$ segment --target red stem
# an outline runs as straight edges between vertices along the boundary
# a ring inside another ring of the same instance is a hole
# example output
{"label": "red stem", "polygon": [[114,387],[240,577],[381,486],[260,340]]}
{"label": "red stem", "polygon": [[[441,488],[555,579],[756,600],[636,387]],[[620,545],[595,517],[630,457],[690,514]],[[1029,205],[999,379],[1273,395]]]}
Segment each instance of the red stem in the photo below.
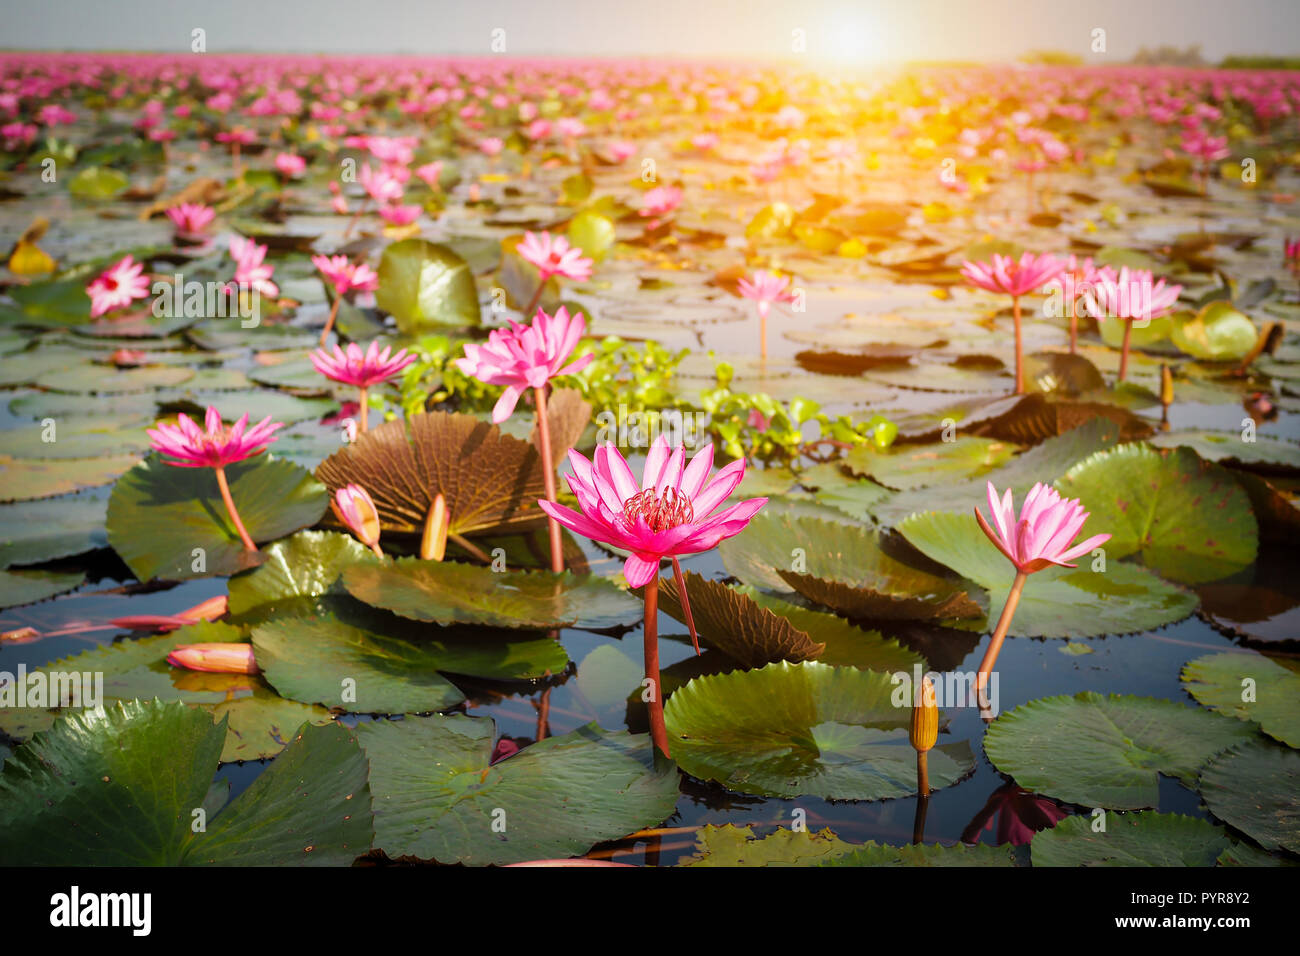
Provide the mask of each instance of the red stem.
{"label": "red stem", "polygon": [[1023,357],[1021,312],[1019,298],[1018,296],[1013,296],[1013,312],[1015,335],[1015,394],[1024,394],[1024,380]]}
{"label": "red stem", "polygon": [[215,472],[221,496],[238,534],[245,548],[250,552],[254,552],[258,550],[244,526],[240,518],[232,498],[227,479],[223,467],[216,467]]}
{"label": "red stem", "polygon": [[368,429],[368,388],[362,385],[359,389],[359,400],[360,432],[365,433]]}
{"label": "red stem", "polygon": [[1118,375],[1118,381],[1122,382],[1125,380],[1129,354],[1132,325],[1132,320],[1125,319],[1124,335],[1123,337],[1121,358]]}
{"label": "red stem", "polygon": [[645,678],[652,681],[651,688],[654,697],[649,703],[649,719],[651,736],[654,746],[663,753],[665,757],[670,757],[669,745],[663,711],[663,699],[660,675],[657,630],[658,578],[654,577],[646,586],[645,593],[644,650]]}
{"label": "red stem", "polygon": [[537,309],[545,287],[549,278],[543,278],[523,313],[523,318],[525,322],[531,321]]}
{"label": "red stem", "polygon": [[[554,464],[552,456],[547,411],[546,386],[534,388],[535,404],[537,418],[539,451],[541,455],[547,500],[553,503],[557,502]],[[551,570],[557,574],[564,572],[564,566],[560,525],[554,518],[548,516],[548,526],[551,556]]]}
{"label": "red stem", "polygon": [[1077,334],[1078,321],[1077,320],[1077,305],[1072,293],[1070,304],[1070,354],[1076,354]]}
{"label": "red stem", "polygon": [[336,294],[326,325],[322,332],[319,345],[323,348],[326,345],[327,337],[335,322],[339,308],[341,295]]}
{"label": "red stem", "polygon": [[674,576],[680,601],[692,640],[695,652],[699,656],[701,652],[699,646],[698,637],[689,603],[689,599],[685,580],[677,556],[672,556],[672,563]]}
{"label": "red stem", "polygon": [[978,670],[976,680],[976,688],[982,707],[984,695],[990,674],[994,667],[1012,620],[1028,575],[1026,572],[1018,571],[996,627]]}

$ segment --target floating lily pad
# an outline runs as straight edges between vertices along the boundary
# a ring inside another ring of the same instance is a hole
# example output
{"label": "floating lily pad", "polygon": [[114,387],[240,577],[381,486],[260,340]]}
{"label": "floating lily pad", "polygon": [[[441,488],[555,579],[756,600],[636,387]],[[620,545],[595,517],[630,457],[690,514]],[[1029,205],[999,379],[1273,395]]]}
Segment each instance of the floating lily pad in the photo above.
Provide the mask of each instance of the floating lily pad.
{"label": "floating lily pad", "polygon": [[1300,674],[1262,655],[1229,652],[1197,658],[1184,666],[1181,677],[1185,689],[1201,704],[1213,710],[1244,720],[1258,723],[1263,732],[1289,746],[1300,748],[1300,713],[1295,705],[1300,698]]}
{"label": "floating lily pad", "polygon": [[450,248],[419,239],[408,239],[388,245],[384,250],[378,270],[380,283],[376,296],[376,306],[394,317],[401,331],[408,334],[442,326],[477,326],[480,321],[480,306],[473,274],[466,262]]}
{"label": "floating lily pad", "polygon": [[0,507],[0,567],[38,563],[107,546],[107,539],[104,527],[107,504],[106,499],[89,495],[75,495],[14,504]]}
{"label": "floating lily pad", "polygon": [[864,866],[921,867],[1014,867],[1014,854],[1010,846],[997,847],[981,844],[974,846],[959,844],[950,847],[937,844],[914,844],[898,846],[879,845],[872,841],[850,852],[818,864],[822,866],[860,867]]}
{"label": "floating lily pad", "polygon": [[[347,865],[370,848],[372,829],[366,762],[354,738],[343,726],[302,727],[285,752],[229,806],[213,805],[209,794],[226,727],[208,714],[174,703],[132,701],[67,717],[14,753],[0,778],[0,855],[11,865],[71,866],[280,865]],[[204,828],[195,833],[196,810],[202,809]]]}
{"label": "floating lily pad", "polygon": [[873,521],[875,509],[894,494],[891,490],[870,480],[838,487],[824,488],[815,493],[815,501],[834,508],[861,523],[869,523]]}
{"label": "floating lily pad", "polygon": [[756,836],[751,826],[738,827],[730,823],[721,826],[707,825],[697,830],[695,853],[679,861],[678,866],[725,867],[762,867],[809,866],[842,856],[854,850],[856,846],[841,840],[828,828],[816,832],[778,828],[762,838]]}
{"label": "floating lily pad", "polygon": [[1192,584],[1209,582],[1236,573],[1254,562],[1258,546],[1258,529],[1249,498],[1230,472],[1220,466],[1202,461],[1192,449],[1157,450],[1145,444],[1129,444],[1086,458],[1057,480],[1056,486],[1064,496],[1078,498],[1091,514],[1080,532],[1081,539],[1106,531],[1112,536],[1104,545],[1108,560],[1137,554],[1144,564],[1171,580]]}
{"label": "floating lily pad", "polygon": [[[783,662],[757,669],[697,678],[672,694],[664,711],[673,755],[684,771],[738,792],[790,798],[803,795],[837,799],[875,800],[909,795],[916,792],[916,754],[908,741],[911,701],[895,707],[896,686],[888,674],[809,662],[794,664]],[[930,785],[936,789],[951,785],[975,768],[968,743],[963,741],[938,746],[929,753]]]}
{"label": "floating lily pad", "polygon": [[127,424],[152,422],[156,416],[156,398],[150,393],[130,393],[97,397],[93,401],[80,394],[49,392],[35,392],[18,397],[9,403],[9,410],[13,415],[30,418],[39,422],[48,418],[54,418],[61,426],[75,422],[80,427],[89,427],[91,422],[110,417],[114,425],[119,427]]}
{"label": "floating lily pad", "polygon": [[[1120,561],[1107,561],[1104,570],[1093,570],[1093,559],[1085,555],[1077,568],[1053,567],[1034,573],[1026,583],[1008,634],[1016,636],[1076,638],[1147,630],[1185,618],[1196,609],[1197,597],[1146,570]],[[899,533],[927,556],[988,590],[989,615],[1000,614],[1015,577],[1015,569],[982,532],[972,514],[929,513],[912,516],[898,526]]]}
{"label": "floating lily pad", "polygon": [[[242,642],[244,634],[237,628],[222,623],[202,623],[183,627],[168,634],[117,642],[52,662],[38,672],[103,674],[103,702],[143,699],[177,700],[209,710],[216,718],[229,717],[228,734],[220,758],[224,762],[272,757],[282,750],[294,730],[305,722],[324,724],[331,719],[325,710],[278,697],[257,676],[187,671],[167,664],[167,655],[178,646],[201,643]],[[52,726],[60,711],[50,708],[28,706],[0,708],[0,731],[21,740]]]}
{"label": "floating lily pad", "polygon": [[1092,815],[1072,816],[1035,835],[1031,843],[1032,864],[1036,867],[1122,866],[1129,867],[1213,866],[1230,843],[1222,828],[1202,819],[1153,811],[1107,814],[1105,830],[1094,831]]}
{"label": "floating lily pad", "polygon": [[498,864],[572,856],[586,852],[592,845],[659,824],[672,814],[678,795],[677,773],[671,768],[655,771],[648,739],[587,725],[563,736],[545,739],[496,764],[490,764],[494,741],[493,721],[454,715],[367,723],[357,729],[368,760],[375,811],[375,845],[392,857],[411,856],[445,863]]}
{"label": "floating lily pad", "polygon": [[339,406],[333,400],[301,398],[266,389],[250,389],[242,391],[222,392],[204,391],[157,392],[158,403],[166,408],[202,412],[209,406],[217,406],[224,422],[233,422],[247,413],[251,421],[258,421],[269,415],[275,421],[293,423],[320,419],[336,412]]}
{"label": "floating lily pad", "polygon": [[1255,735],[1253,727],[1197,708],[1157,699],[1083,692],[1072,697],[1060,696],[1033,700],[997,718],[989,728],[984,743],[985,753],[998,769],[1014,777],[1019,785],[1065,802],[1111,809],[1141,809],[1158,805],[1158,774],[1165,774],[1192,785],[1201,766],[1214,755]]}
{"label": "floating lily pad", "polygon": [[139,462],[139,455],[115,455],[96,458],[24,459],[0,454],[0,501],[14,501],[50,498],[110,483]]}
{"label": "floating lily pad", "polygon": [[1188,446],[1208,461],[1228,461],[1251,470],[1292,474],[1300,473],[1300,447],[1290,442],[1264,436],[1253,435],[1251,440],[1246,440],[1240,432],[1186,431],[1158,433],[1150,439],[1150,444],[1165,448]]}
{"label": "floating lily pad", "polygon": [[363,486],[374,500],[384,530],[421,533],[435,496],[442,492],[448,509],[450,533],[461,534],[481,530],[523,526],[545,518],[535,502],[546,495],[541,459],[534,447],[466,414],[432,413],[384,423],[361,435],[319,465],[316,475],[332,492],[352,482]]}
{"label": "floating lily pad", "polygon": [[602,628],[632,624],[643,616],[641,603],[610,580],[594,576],[579,577],[568,571],[558,576],[548,572],[513,571],[497,572],[486,566],[405,558],[384,564],[354,565],[345,569],[342,582],[355,599],[411,619],[447,625],[460,623],[510,628],[546,629],[567,626]]}
{"label": "floating lily pad", "polygon": [[0,572],[0,609],[33,603],[73,590],[84,582],[86,576],[80,572],[58,572],[42,570],[19,571],[5,570]]}
{"label": "floating lily pad", "polygon": [[5,453],[16,458],[52,459],[57,458],[93,458],[101,455],[130,453],[142,458],[148,451],[151,445],[142,421],[136,424],[110,424],[103,419],[82,418],[69,421],[49,420],[6,430],[0,436]]}
{"label": "floating lily pad", "polygon": [[925,445],[898,445],[886,453],[864,447],[854,449],[843,460],[856,473],[872,477],[881,484],[897,490],[911,490],[941,483],[956,477],[972,477],[985,473],[1007,461],[1015,450],[1013,445],[999,440],[963,435],[952,441]]}
{"label": "floating lily pad", "polygon": [[229,610],[232,615],[244,615],[259,608],[278,605],[293,599],[345,593],[339,579],[345,567],[376,559],[371,551],[350,535],[327,532],[302,531],[265,548],[263,564],[229,581]]}
{"label": "floating lily pad", "polygon": [[33,384],[56,391],[80,393],[114,393],[137,392],[179,386],[191,380],[195,374],[195,369],[173,366],[159,366],[123,369],[110,365],[83,365],[51,370],[36,377]]}
{"label": "floating lily pad", "polygon": [[1266,849],[1300,853],[1300,752],[1257,737],[1214,759],[1202,772],[1198,790],[1213,815],[1246,834]]}
{"label": "floating lily pad", "polygon": [[1258,334],[1253,321],[1224,300],[1206,304],[1195,316],[1172,323],[1171,340],[1181,350],[1197,358],[1212,361],[1224,361],[1242,359],[1255,344]]}
{"label": "floating lily pad", "polygon": [[[251,553],[244,549],[223,504],[214,471],[206,468],[185,468],[168,465],[155,453],[117,482],[109,500],[107,529],[109,542],[141,582],[154,578],[183,579],[233,573],[259,564],[265,557],[261,552]],[[292,463],[262,455],[226,466],[231,495],[248,533],[255,542],[268,542],[315,523],[326,509],[326,490],[303,469]]]}

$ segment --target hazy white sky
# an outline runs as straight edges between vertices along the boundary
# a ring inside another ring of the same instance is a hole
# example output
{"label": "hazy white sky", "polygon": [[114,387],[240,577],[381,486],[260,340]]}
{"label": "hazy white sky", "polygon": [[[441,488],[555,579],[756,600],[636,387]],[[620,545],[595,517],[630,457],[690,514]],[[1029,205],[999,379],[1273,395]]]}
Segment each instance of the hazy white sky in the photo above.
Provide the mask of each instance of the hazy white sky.
{"label": "hazy white sky", "polygon": [[[791,55],[794,30],[805,30],[808,57],[888,62],[921,59],[1011,59],[1028,49],[1050,48],[1078,53],[1093,63],[1128,59],[1140,46],[1199,44],[1208,59],[1232,53],[1300,54],[1300,0],[887,0],[363,0],[0,0],[0,47],[24,49],[99,49],[188,51],[192,28],[206,30],[208,52],[253,51],[489,54],[493,29],[504,28],[508,55],[551,54],[610,56],[633,54],[762,58]],[[1091,52],[1093,29],[1106,29],[1106,55]]]}

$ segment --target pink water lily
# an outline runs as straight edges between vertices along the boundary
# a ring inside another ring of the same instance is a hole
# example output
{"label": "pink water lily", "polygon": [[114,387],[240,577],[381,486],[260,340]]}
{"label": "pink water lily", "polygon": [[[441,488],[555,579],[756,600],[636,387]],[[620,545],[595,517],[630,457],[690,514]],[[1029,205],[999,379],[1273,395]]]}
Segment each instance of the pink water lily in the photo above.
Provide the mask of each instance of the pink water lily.
{"label": "pink water lily", "polygon": [[976,682],[977,691],[982,694],[1006,636],[1028,576],[1051,566],[1075,567],[1072,561],[1105,543],[1112,536],[1108,533],[1096,534],[1076,545],[1074,541],[1090,514],[1076,499],[1064,499],[1053,487],[1036,483],[1025,498],[1020,513],[1016,515],[1011,488],[1000,499],[992,483],[987,482],[987,494],[994,525],[990,526],[976,506],[975,517],[982,531],[1016,569],[1016,575],[1000,617],[978,671]]}
{"label": "pink water lily", "polygon": [[593,260],[584,256],[581,248],[570,245],[569,241],[563,236],[553,236],[548,232],[537,233],[528,232],[515,248],[518,255],[539,270],[539,285],[523,312],[525,316],[531,315],[537,307],[547,282],[551,278],[557,276],[574,281],[587,281],[591,277]]}
{"label": "pink water lily", "polygon": [[371,497],[362,486],[353,483],[338,489],[330,503],[331,508],[339,521],[352,531],[360,541],[368,547],[380,558],[385,557],[379,545],[381,525],[377,509]]}
{"label": "pink water lily", "polygon": [[1023,352],[1020,297],[1038,289],[1059,276],[1064,264],[1052,254],[1035,255],[1025,251],[1018,260],[994,253],[991,263],[964,261],[961,272],[968,282],[987,291],[1004,293],[1012,296],[1015,336],[1015,394],[1023,394],[1024,388]]}
{"label": "pink water lily", "polygon": [[324,346],[335,322],[341,301],[351,291],[373,291],[379,287],[379,275],[366,263],[353,263],[347,256],[341,255],[328,256],[322,255],[313,255],[311,261],[333,289],[335,295],[326,324],[321,334],[320,345]]}
{"label": "pink water lily", "polygon": [[135,262],[132,256],[128,254],[89,283],[86,290],[91,299],[90,317],[94,318],[127,306],[137,299],[148,298],[151,280],[143,272],[143,264]]}
{"label": "pink water lily", "polygon": [[167,662],[173,666],[201,672],[243,674],[251,675],[259,673],[260,669],[256,663],[252,645],[245,643],[227,643],[218,642],[179,646],[168,653]]}
{"label": "pink water lily", "polygon": [[1182,289],[1182,285],[1166,285],[1164,278],[1157,281],[1149,270],[1131,270],[1124,266],[1118,274],[1107,267],[1099,271],[1094,283],[1099,314],[1117,317],[1124,321],[1124,332],[1118,378],[1121,382],[1125,380],[1130,349],[1131,332],[1135,322],[1148,323],[1150,319],[1163,315],[1175,304]]}
{"label": "pink water lily", "polygon": [[771,272],[758,270],[751,279],[742,277],[737,284],[738,290],[743,297],[755,301],[760,320],[760,357],[765,359],[767,355],[766,342],[766,321],[772,304],[780,302],[789,302],[795,299],[790,287],[790,278]]}
{"label": "pink water lily", "polygon": [[580,512],[546,499],[538,504],[548,515],[572,531],[631,553],[624,563],[624,576],[632,588],[645,588],[645,650],[646,678],[654,682],[650,705],[652,736],[657,747],[667,756],[669,752],[660,692],[657,639],[657,591],[660,562],[665,558],[671,559],[678,592],[697,653],[699,649],[679,557],[711,550],[722,541],[741,533],[768,498],[752,498],[721,508],[743,479],[746,467],[743,458],[726,465],[710,478],[713,461],[713,444],[706,445],[686,463],[684,447],[671,448],[663,434],[651,445],[639,482],[613,442],[597,448],[592,461],[572,449],[568,455],[572,471],[566,480],[578,500]]}
{"label": "pink water lily", "polygon": [[385,346],[381,352],[378,341],[372,341],[364,353],[357,343],[349,343],[345,350],[334,344],[332,352],[322,348],[310,353],[309,359],[316,370],[333,381],[359,388],[360,430],[366,432],[368,424],[368,390],[375,385],[383,383],[416,361],[416,357],[403,349],[392,355],[392,346]]}
{"label": "pink water lily", "polygon": [[193,237],[198,236],[204,232],[214,219],[216,214],[212,208],[202,204],[183,203],[166,209],[165,213],[172,222],[175,228],[176,234],[183,237]]}
{"label": "pink water lily", "polygon": [[223,426],[221,416],[215,407],[209,406],[205,416],[205,428],[201,428],[183,412],[178,415],[176,425],[161,423],[147,431],[153,449],[161,454],[165,463],[179,467],[210,467],[214,470],[222,498],[241,541],[248,551],[257,551],[256,546],[242,523],[232,498],[225,472],[226,466],[259,454],[275,439],[274,432],[285,423],[271,423],[270,415],[249,429],[247,412],[229,430]]}
{"label": "pink water lily", "polygon": [[230,253],[235,262],[236,268],[234,281],[237,285],[246,286],[252,290],[270,296],[279,296],[278,286],[272,281],[273,267],[263,262],[269,248],[243,236],[233,236],[230,241]]}

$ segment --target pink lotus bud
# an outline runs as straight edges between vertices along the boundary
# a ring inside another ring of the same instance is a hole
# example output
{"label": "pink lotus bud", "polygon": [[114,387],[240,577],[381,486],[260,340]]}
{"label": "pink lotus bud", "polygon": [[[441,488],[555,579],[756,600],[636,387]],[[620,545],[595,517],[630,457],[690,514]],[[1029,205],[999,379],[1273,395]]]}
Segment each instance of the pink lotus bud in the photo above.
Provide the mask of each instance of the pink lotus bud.
{"label": "pink lotus bud", "polygon": [[241,643],[222,643],[218,642],[181,646],[174,649],[168,656],[167,661],[171,665],[197,671],[216,673],[255,674],[260,672],[254,657],[254,650],[251,644]]}

